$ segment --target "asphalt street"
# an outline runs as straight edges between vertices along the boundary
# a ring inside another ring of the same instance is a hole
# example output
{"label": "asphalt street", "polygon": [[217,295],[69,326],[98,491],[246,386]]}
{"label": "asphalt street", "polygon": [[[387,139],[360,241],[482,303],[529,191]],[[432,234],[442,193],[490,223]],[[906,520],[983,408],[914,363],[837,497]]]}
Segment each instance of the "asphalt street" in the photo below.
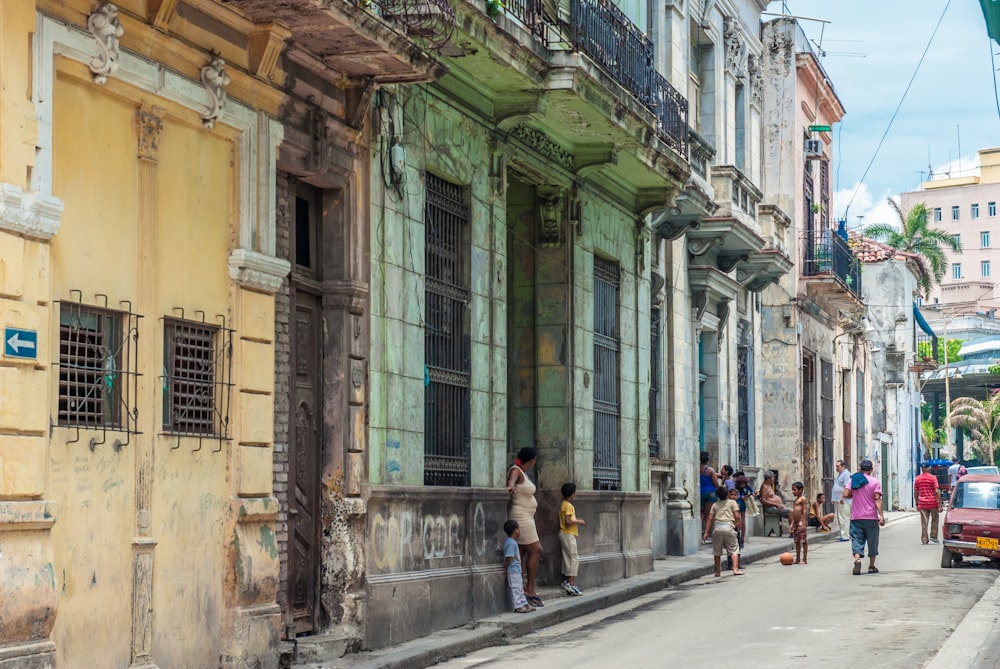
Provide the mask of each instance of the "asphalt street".
{"label": "asphalt street", "polygon": [[955,569],[941,569],[941,546],[919,544],[919,517],[913,514],[892,523],[882,531],[878,574],[851,575],[850,543],[825,542],[812,545],[807,565],[782,566],[775,557],[748,565],[746,576],[703,577],[568,621],[436,665],[447,668],[534,666],[577,668],[600,667],[659,668],[678,665],[689,667],[766,667],[770,669],[814,667],[945,667],[994,666],[1000,635],[993,632],[1000,595],[996,568],[985,562],[967,563]]}

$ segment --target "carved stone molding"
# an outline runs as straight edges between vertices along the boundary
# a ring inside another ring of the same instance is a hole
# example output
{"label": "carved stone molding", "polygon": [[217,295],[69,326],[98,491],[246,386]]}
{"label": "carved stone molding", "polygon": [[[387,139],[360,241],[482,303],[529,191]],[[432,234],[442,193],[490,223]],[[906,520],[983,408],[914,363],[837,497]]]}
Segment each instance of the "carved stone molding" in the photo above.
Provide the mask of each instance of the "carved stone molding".
{"label": "carved stone molding", "polygon": [[136,112],[136,125],[138,136],[138,157],[142,160],[156,163],[157,159],[158,143],[163,130],[162,117],[164,110],[155,107],[141,107]]}
{"label": "carved stone molding", "polygon": [[720,236],[716,237],[710,237],[698,239],[687,239],[687,246],[689,253],[695,256],[699,256],[705,253],[714,246],[721,246],[723,243],[723,238]]}
{"label": "carved stone molding", "polygon": [[562,189],[554,186],[542,186],[537,189],[538,227],[538,238],[542,247],[556,247],[561,245],[563,236],[564,218],[564,193]]}
{"label": "carved stone molding", "polygon": [[214,122],[221,117],[226,98],[225,88],[232,81],[225,71],[225,62],[220,56],[213,56],[209,63],[201,69],[201,79],[208,94],[208,105],[206,109],[201,115],[203,125],[210,129],[214,126]]}
{"label": "carved stone molding", "polygon": [[744,253],[738,254],[719,254],[716,258],[716,265],[722,272],[729,273],[741,262],[745,262],[749,259],[749,255]]}
{"label": "carved stone molding", "polygon": [[733,17],[726,16],[724,20],[724,28],[723,33],[726,58],[726,69],[737,78],[743,78],[746,74],[748,50],[746,42],[738,27],[738,21]]}
{"label": "carved stone molding", "polygon": [[124,29],[118,17],[118,7],[110,2],[100,4],[88,17],[87,22],[88,29],[95,39],[98,54],[90,60],[89,65],[95,83],[100,84],[106,83],[108,75],[114,74],[118,69],[119,49],[119,39],[124,33]]}
{"label": "carved stone molding", "polygon": [[747,65],[747,73],[749,84],[752,105],[761,108],[763,100],[763,87],[764,83],[763,70],[760,63],[760,58],[751,54],[748,56]]}
{"label": "carved stone molding", "polygon": [[324,281],[322,285],[323,294],[322,299],[322,308],[344,310],[356,315],[362,315],[367,308],[370,291],[368,285],[356,282],[346,281]]}
{"label": "carved stone molding", "polygon": [[568,169],[573,169],[573,155],[554,142],[541,130],[523,124],[513,127],[509,132],[510,136],[515,137],[543,156]]}
{"label": "carved stone molding", "polygon": [[24,193],[20,187],[7,183],[0,183],[0,228],[27,237],[45,240],[51,239],[59,230],[64,204],[57,198],[37,193]]}
{"label": "carved stone molding", "polygon": [[310,113],[311,131],[311,154],[309,158],[309,169],[307,173],[301,176],[324,176],[328,173],[335,148],[335,141],[328,123],[329,115],[323,109],[313,108]]}
{"label": "carved stone molding", "polygon": [[794,42],[792,36],[784,32],[770,31],[765,34],[763,48],[765,53],[772,62],[776,64],[783,63],[788,69],[792,66],[794,55]]}
{"label": "carved stone molding", "polygon": [[230,254],[228,262],[230,277],[237,283],[246,288],[273,294],[280,289],[285,278],[290,273],[291,264],[286,260],[245,249],[235,249]]}

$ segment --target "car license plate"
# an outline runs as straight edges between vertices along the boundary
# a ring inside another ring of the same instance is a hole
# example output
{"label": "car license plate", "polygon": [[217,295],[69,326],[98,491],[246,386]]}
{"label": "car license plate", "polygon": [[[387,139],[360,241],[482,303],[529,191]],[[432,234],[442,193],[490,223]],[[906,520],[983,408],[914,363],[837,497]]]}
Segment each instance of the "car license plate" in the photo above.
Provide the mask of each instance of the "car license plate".
{"label": "car license plate", "polygon": [[998,539],[996,538],[977,537],[976,542],[976,546],[978,549],[993,550],[998,550]]}

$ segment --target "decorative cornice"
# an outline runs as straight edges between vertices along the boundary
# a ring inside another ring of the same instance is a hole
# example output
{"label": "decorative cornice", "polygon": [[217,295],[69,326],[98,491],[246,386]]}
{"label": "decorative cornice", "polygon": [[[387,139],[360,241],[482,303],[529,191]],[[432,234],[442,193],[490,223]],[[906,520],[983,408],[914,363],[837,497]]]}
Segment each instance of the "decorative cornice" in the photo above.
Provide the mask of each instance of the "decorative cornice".
{"label": "decorative cornice", "polygon": [[20,234],[27,237],[45,240],[51,239],[59,230],[63,208],[63,202],[57,198],[36,193],[24,193],[20,187],[7,183],[0,183],[0,229]]}
{"label": "decorative cornice", "polygon": [[515,137],[543,156],[568,169],[573,169],[573,155],[554,142],[542,131],[527,125],[522,124],[514,127],[509,131],[510,136]]}
{"label": "decorative cornice", "polygon": [[235,249],[230,254],[228,263],[230,277],[237,283],[246,288],[273,294],[279,290],[284,280],[288,276],[291,267],[289,261],[246,249]]}
{"label": "decorative cornice", "polygon": [[90,60],[89,66],[96,84],[106,84],[107,76],[118,71],[119,47],[119,39],[124,33],[124,29],[118,17],[118,7],[110,2],[105,2],[95,9],[87,18],[87,28],[95,40],[97,48],[97,55]]}

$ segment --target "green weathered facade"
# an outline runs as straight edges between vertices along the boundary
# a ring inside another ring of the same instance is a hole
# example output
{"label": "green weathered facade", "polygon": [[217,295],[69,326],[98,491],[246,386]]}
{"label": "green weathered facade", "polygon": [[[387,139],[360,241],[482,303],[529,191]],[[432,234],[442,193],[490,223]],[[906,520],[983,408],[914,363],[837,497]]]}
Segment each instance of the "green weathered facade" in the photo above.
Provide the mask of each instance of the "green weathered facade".
{"label": "green weathered facade", "polygon": [[[586,587],[652,569],[648,435],[650,268],[650,215],[668,208],[689,174],[686,158],[665,142],[653,111],[580,51],[549,48],[511,18],[501,15],[495,24],[472,6],[457,8],[455,44],[461,53],[441,56],[450,72],[435,83],[405,88],[384,88],[376,99],[372,147],[372,310],[366,571],[370,596],[366,644],[377,648],[508,608],[500,554],[507,501],[504,478],[514,453],[524,445],[537,447],[538,527],[544,552],[539,581],[559,582],[557,510],[561,483],[575,480],[580,490],[575,506],[589,524],[580,539],[582,584]],[[425,410],[433,371],[428,365],[426,338],[437,336],[428,307],[428,239],[428,183],[444,184],[460,193],[467,221],[453,283],[466,284],[464,320],[467,354],[468,405],[468,485],[426,485],[434,442]],[[595,472],[595,386],[612,387],[611,419],[617,473]],[[595,365],[595,326],[611,332],[612,370]],[[595,259],[604,265],[605,295],[618,293],[612,303],[595,299]]]}

